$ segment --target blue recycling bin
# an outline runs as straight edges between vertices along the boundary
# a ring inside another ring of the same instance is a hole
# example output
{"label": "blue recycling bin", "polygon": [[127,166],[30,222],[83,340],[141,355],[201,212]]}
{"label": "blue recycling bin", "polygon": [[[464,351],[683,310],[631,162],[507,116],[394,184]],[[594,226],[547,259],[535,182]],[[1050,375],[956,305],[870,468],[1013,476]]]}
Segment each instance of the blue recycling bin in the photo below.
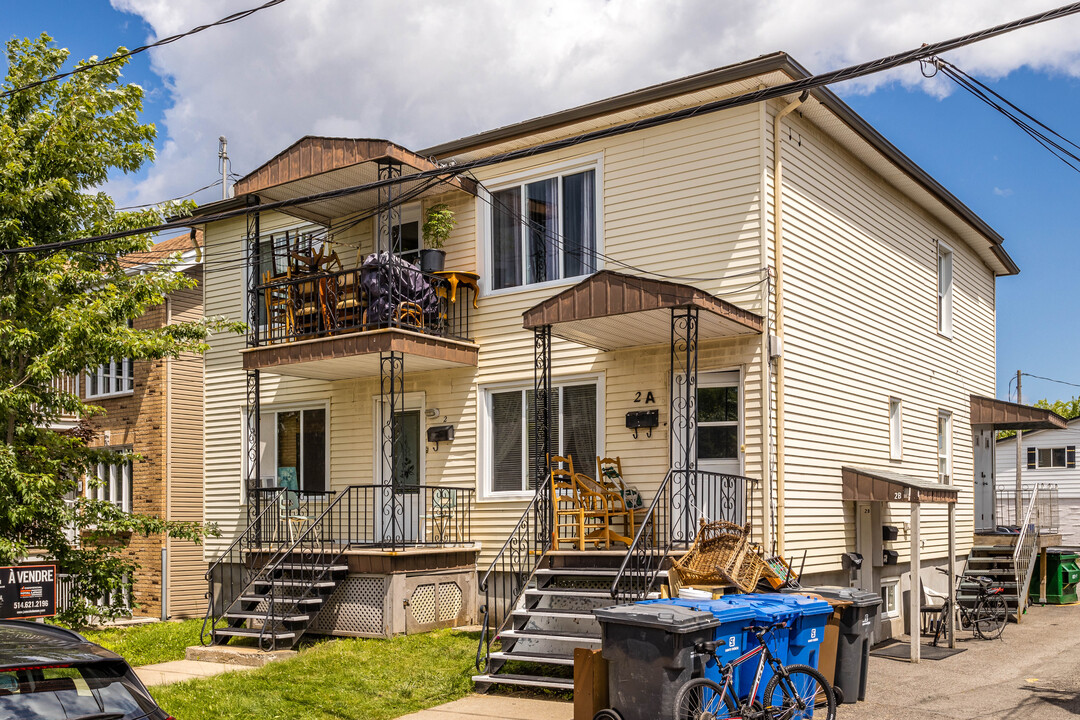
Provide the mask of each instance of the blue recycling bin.
{"label": "blue recycling bin", "polygon": [[751,607],[727,603],[724,599],[704,600],[690,600],[673,598],[643,601],[638,604],[649,604],[654,603],[675,605],[709,612],[720,621],[720,625],[714,629],[713,641],[718,643],[716,654],[718,663],[711,659],[706,663],[704,676],[718,682],[721,678],[720,667],[736,659],[749,649],[748,640],[752,640],[756,646],[756,638],[746,629],[754,620],[756,613]]}
{"label": "blue recycling bin", "polygon": [[824,630],[833,608],[826,601],[801,595],[789,594],[766,594],[759,596],[765,602],[778,602],[797,611],[798,615],[793,620],[788,629],[788,656],[784,664],[803,664],[814,668],[818,667],[820,649],[824,636]]}
{"label": "blue recycling bin", "polygon": [[[753,620],[756,624],[764,625],[785,621],[790,627],[798,617],[800,612],[796,607],[770,599],[772,594],[725,595],[723,601],[740,608],[748,608],[754,612]],[[750,695],[760,658],[756,657],[743,663],[735,669],[734,677],[736,692],[741,699]],[[789,663],[789,649],[790,629],[782,628],[768,633],[765,639],[770,652],[785,665]],[[766,664],[756,694],[757,701],[764,701],[764,688],[773,675],[772,669]],[[757,636],[751,632],[747,632],[746,651],[758,646]]]}

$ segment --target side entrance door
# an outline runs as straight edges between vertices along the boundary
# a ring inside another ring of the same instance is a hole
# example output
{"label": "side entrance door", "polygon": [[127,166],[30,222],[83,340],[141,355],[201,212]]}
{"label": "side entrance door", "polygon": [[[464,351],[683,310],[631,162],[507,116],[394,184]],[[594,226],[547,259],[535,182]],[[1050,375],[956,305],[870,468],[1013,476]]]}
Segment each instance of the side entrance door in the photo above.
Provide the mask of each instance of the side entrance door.
{"label": "side entrance door", "polygon": [[377,484],[381,487],[375,494],[376,531],[382,540],[409,543],[418,541],[421,530],[423,508],[424,458],[425,445],[421,436],[423,408],[421,400],[411,403],[407,397],[406,408],[395,412],[398,448],[395,472],[391,473],[383,442],[384,420],[389,408],[377,400],[377,423],[375,429],[376,464],[379,470]]}
{"label": "side entrance door", "polygon": [[[725,476],[738,476],[743,474],[742,442],[743,434],[743,408],[740,371],[700,373],[697,391],[697,419],[696,436],[693,440],[698,470]],[[692,498],[694,517],[710,521],[723,520],[740,524],[746,522],[745,489],[731,479],[704,474],[699,476]]]}

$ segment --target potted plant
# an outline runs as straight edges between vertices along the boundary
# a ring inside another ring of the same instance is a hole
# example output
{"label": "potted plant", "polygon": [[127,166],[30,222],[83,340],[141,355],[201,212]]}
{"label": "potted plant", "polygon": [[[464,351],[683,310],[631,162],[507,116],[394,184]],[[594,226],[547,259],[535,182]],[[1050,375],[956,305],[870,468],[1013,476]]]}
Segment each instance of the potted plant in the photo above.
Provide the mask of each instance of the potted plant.
{"label": "potted plant", "polygon": [[443,271],[445,261],[445,252],[442,247],[456,224],[453,212],[446,203],[440,203],[428,208],[422,230],[425,248],[420,252],[422,271],[429,273]]}

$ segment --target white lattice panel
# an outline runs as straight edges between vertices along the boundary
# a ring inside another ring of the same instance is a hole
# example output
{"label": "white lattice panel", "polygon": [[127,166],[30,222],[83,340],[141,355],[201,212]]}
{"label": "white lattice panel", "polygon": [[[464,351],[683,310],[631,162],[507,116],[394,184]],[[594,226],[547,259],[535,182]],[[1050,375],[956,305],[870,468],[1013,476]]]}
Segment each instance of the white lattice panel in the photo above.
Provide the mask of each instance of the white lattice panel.
{"label": "white lattice panel", "polygon": [[384,602],[386,591],[385,580],[382,576],[371,577],[350,575],[337,587],[311,627],[311,631],[317,633],[345,632],[378,635],[384,634]]}
{"label": "white lattice panel", "polygon": [[453,582],[441,582],[438,586],[437,621],[455,620],[461,612],[463,595],[459,585]]}
{"label": "white lattice panel", "polygon": [[435,584],[425,584],[417,587],[410,598],[410,607],[415,623],[423,625],[435,623],[437,619]]}

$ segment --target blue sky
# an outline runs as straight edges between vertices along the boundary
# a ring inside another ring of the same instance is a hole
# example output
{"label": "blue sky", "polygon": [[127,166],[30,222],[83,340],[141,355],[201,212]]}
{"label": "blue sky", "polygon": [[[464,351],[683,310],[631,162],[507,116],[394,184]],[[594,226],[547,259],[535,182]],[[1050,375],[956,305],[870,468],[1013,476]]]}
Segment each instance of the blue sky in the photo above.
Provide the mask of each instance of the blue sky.
{"label": "blue sky", "polygon": [[[952,36],[1051,6],[1035,2],[958,2],[948,17],[930,0],[880,3],[880,16],[871,17],[848,3],[790,3],[785,23],[755,8],[688,0],[663,10],[644,2],[519,4],[482,0],[466,5],[417,1],[403,17],[400,4],[350,0],[292,0],[227,28],[218,28],[134,59],[124,76],[147,89],[145,118],[159,125],[159,163],[132,178],[118,178],[112,186],[120,204],[162,199],[185,193],[216,179],[216,136],[227,133],[236,171],[245,173],[306,132],[388,138],[419,147],[784,48],[812,71],[821,71]],[[1022,274],[998,280],[998,395],[1004,398],[1016,370],[1080,384],[1080,321],[1077,316],[1080,251],[1077,242],[1080,177],[1006,120],[962,91],[947,93],[947,84],[922,82],[913,68],[888,77],[834,89],[859,113],[1002,234]],[[151,0],[38,0],[34,3],[0,0],[0,34],[4,39],[48,33],[76,59],[142,44],[150,37],[175,33],[258,3],[254,0],[190,0],[182,4]],[[1080,21],[1072,19],[998,39],[948,58],[1067,137],[1080,141],[1080,57],[1074,47]],[[1072,397],[1080,389],[1025,377],[1025,400]],[[274,76],[280,90],[271,96],[259,84]],[[511,7],[533,11],[532,20],[511,17]],[[389,30],[373,37],[362,30],[383,23]],[[203,201],[215,200],[217,189],[197,196]],[[931,12],[933,30],[922,31]]]}

